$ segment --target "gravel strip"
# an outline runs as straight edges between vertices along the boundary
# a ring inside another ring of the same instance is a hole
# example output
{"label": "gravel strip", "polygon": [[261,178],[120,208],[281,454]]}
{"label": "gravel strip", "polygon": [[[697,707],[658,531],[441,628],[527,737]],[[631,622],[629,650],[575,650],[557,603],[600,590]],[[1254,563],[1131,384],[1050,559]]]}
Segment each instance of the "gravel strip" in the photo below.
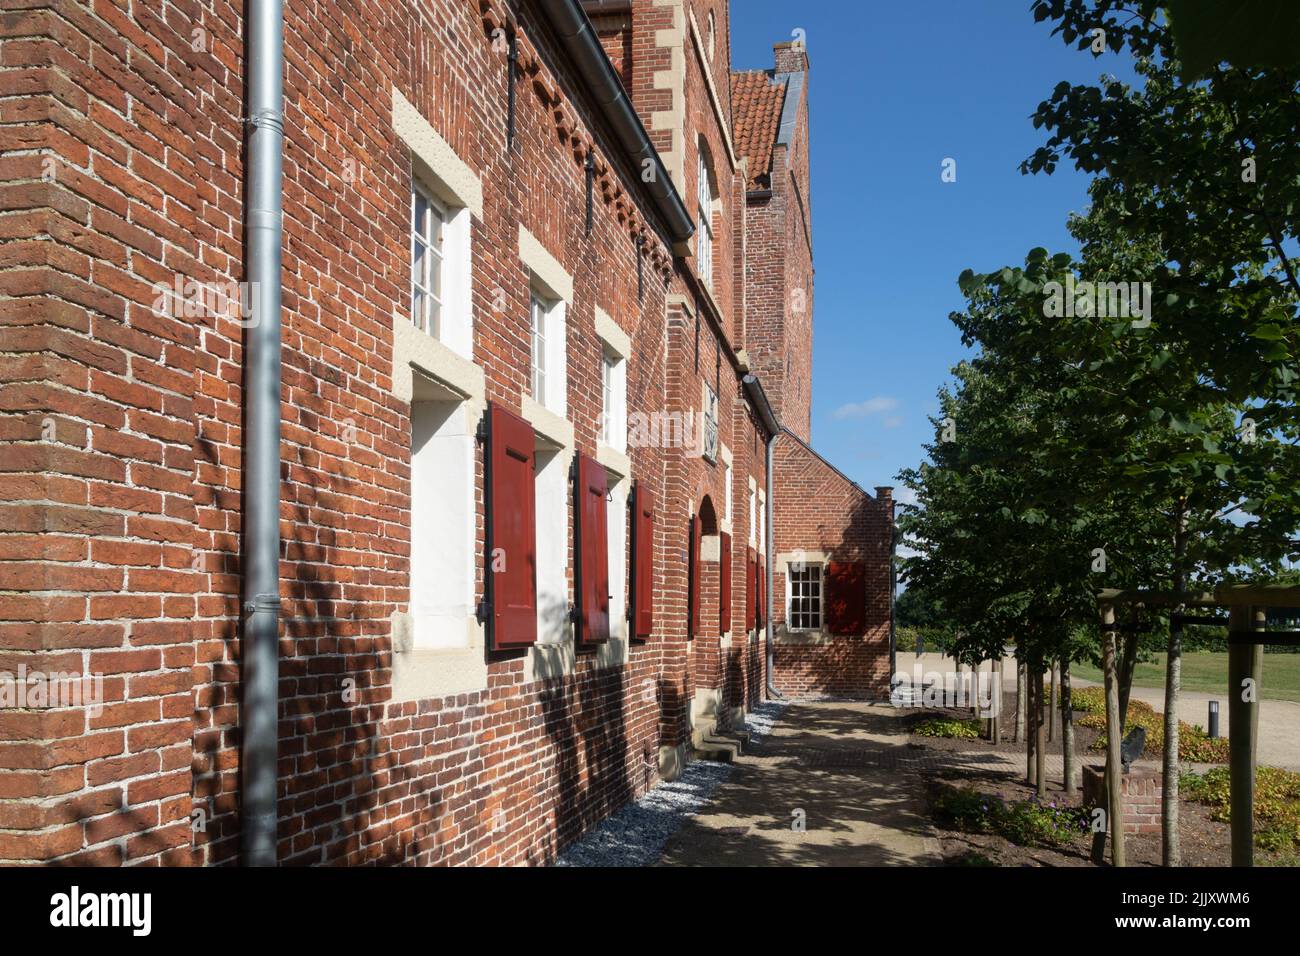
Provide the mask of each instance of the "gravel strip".
{"label": "gravel strip", "polygon": [[[697,814],[708,804],[717,788],[731,775],[733,765],[696,759],[689,763],[677,780],[660,784],[640,799],[628,805],[588,832],[559,856],[554,865],[565,867],[637,867],[653,865],[659,859],[668,840],[686,818]],[[745,728],[750,734],[751,744],[758,744],[774,727],[786,705],[785,701],[765,701],[746,717]]]}

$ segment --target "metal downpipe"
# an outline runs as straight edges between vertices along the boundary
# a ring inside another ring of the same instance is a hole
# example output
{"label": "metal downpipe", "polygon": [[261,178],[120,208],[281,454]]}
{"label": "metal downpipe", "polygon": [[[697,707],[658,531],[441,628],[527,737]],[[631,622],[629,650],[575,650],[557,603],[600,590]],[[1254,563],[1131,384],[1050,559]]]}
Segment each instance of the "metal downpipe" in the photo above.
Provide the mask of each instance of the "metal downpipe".
{"label": "metal downpipe", "polygon": [[766,441],[765,502],[765,557],[766,619],[764,623],[767,635],[766,658],[766,685],[768,697],[778,699],[785,699],[785,695],[776,688],[774,681],[774,626],[772,622],[773,592],[774,527],[773,470],[774,448],[779,432],[773,432]]}
{"label": "metal downpipe", "polygon": [[248,133],[245,161],[245,274],[251,308],[244,350],[244,476],[242,500],[243,547],[241,753],[241,856],[244,866],[276,865],[278,720],[279,557],[281,389],[281,291],[283,99],[283,0],[248,0],[246,50]]}

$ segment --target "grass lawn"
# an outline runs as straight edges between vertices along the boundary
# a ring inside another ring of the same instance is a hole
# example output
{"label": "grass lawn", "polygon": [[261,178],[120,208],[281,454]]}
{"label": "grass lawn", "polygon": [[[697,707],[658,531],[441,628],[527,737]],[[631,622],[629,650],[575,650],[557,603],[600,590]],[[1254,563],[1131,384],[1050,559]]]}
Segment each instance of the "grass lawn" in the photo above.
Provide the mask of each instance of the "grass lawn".
{"label": "grass lawn", "polygon": [[[1227,652],[1187,652],[1182,655],[1181,687],[1185,690],[1225,694],[1227,689]],[[1300,701],[1300,654],[1285,653],[1277,654],[1264,653],[1263,658],[1263,674],[1261,684],[1261,697],[1268,698]],[[1158,654],[1152,661],[1137,664],[1133,681],[1135,687],[1163,688],[1165,684],[1165,654]],[[1076,662],[1071,665],[1071,675],[1100,683],[1104,680],[1100,671],[1083,663]]]}

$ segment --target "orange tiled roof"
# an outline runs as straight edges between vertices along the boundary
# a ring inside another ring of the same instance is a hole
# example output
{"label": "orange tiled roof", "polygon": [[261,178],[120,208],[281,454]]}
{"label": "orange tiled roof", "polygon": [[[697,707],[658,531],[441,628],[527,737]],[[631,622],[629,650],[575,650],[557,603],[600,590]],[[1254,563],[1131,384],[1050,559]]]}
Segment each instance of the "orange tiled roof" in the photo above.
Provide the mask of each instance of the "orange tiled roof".
{"label": "orange tiled roof", "polygon": [[773,149],[778,134],[785,95],[785,84],[776,81],[771,71],[745,71],[732,73],[731,86],[733,121],[738,150],[742,156],[748,158],[749,189],[764,188],[770,185]]}

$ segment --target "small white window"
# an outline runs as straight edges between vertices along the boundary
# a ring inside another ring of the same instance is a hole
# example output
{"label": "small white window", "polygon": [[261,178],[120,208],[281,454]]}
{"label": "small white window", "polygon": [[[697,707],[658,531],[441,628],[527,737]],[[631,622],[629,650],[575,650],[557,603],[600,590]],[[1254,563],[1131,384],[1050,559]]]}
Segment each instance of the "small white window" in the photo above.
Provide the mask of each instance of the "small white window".
{"label": "small white window", "polygon": [[757,546],[757,537],[756,496],[755,489],[751,487],[749,491],[749,544],[752,546]]}
{"label": "small white window", "polygon": [[604,352],[602,358],[602,409],[599,440],[607,446],[612,446],[615,429],[615,382],[618,360],[608,352]]}
{"label": "small white window", "polygon": [[411,313],[414,324],[434,337],[440,337],[444,302],[444,275],[446,255],[444,235],[448,218],[446,210],[421,186],[417,184],[412,188],[412,304]]}
{"label": "small white window", "polygon": [[414,326],[436,339],[460,357],[473,362],[471,215],[469,208],[455,205],[418,176],[412,178],[410,218],[410,320]]}
{"label": "small white window", "polygon": [[766,549],[765,526],[766,510],[765,506],[766,504],[765,495],[759,491],[757,503],[758,513],[757,517],[758,537],[758,548],[761,553],[765,553]]}
{"label": "small white window", "polygon": [[704,388],[704,457],[710,461],[716,461],[719,446],[718,411],[717,395],[706,382]]}
{"label": "small white window", "polygon": [[801,565],[792,563],[787,567],[787,594],[788,604],[787,619],[790,631],[820,631],[822,626],[822,613],[823,565],[806,563]]}
{"label": "small white window", "polygon": [[532,344],[531,359],[531,389],[534,400],[546,407],[546,349],[547,323],[549,308],[538,296],[533,295],[530,303]]}
{"label": "small white window", "polygon": [[701,139],[698,155],[697,186],[698,214],[697,255],[697,272],[700,279],[707,285],[711,285],[713,280],[713,230],[712,226],[713,200],[712,188],[709,177],[706,147]]}
{"label": "small white window", "polygon": [[725,519],[729,524],[732,520],[733,514],[733,470],[731,464],[726,464],[724,469],[725,497]]}

